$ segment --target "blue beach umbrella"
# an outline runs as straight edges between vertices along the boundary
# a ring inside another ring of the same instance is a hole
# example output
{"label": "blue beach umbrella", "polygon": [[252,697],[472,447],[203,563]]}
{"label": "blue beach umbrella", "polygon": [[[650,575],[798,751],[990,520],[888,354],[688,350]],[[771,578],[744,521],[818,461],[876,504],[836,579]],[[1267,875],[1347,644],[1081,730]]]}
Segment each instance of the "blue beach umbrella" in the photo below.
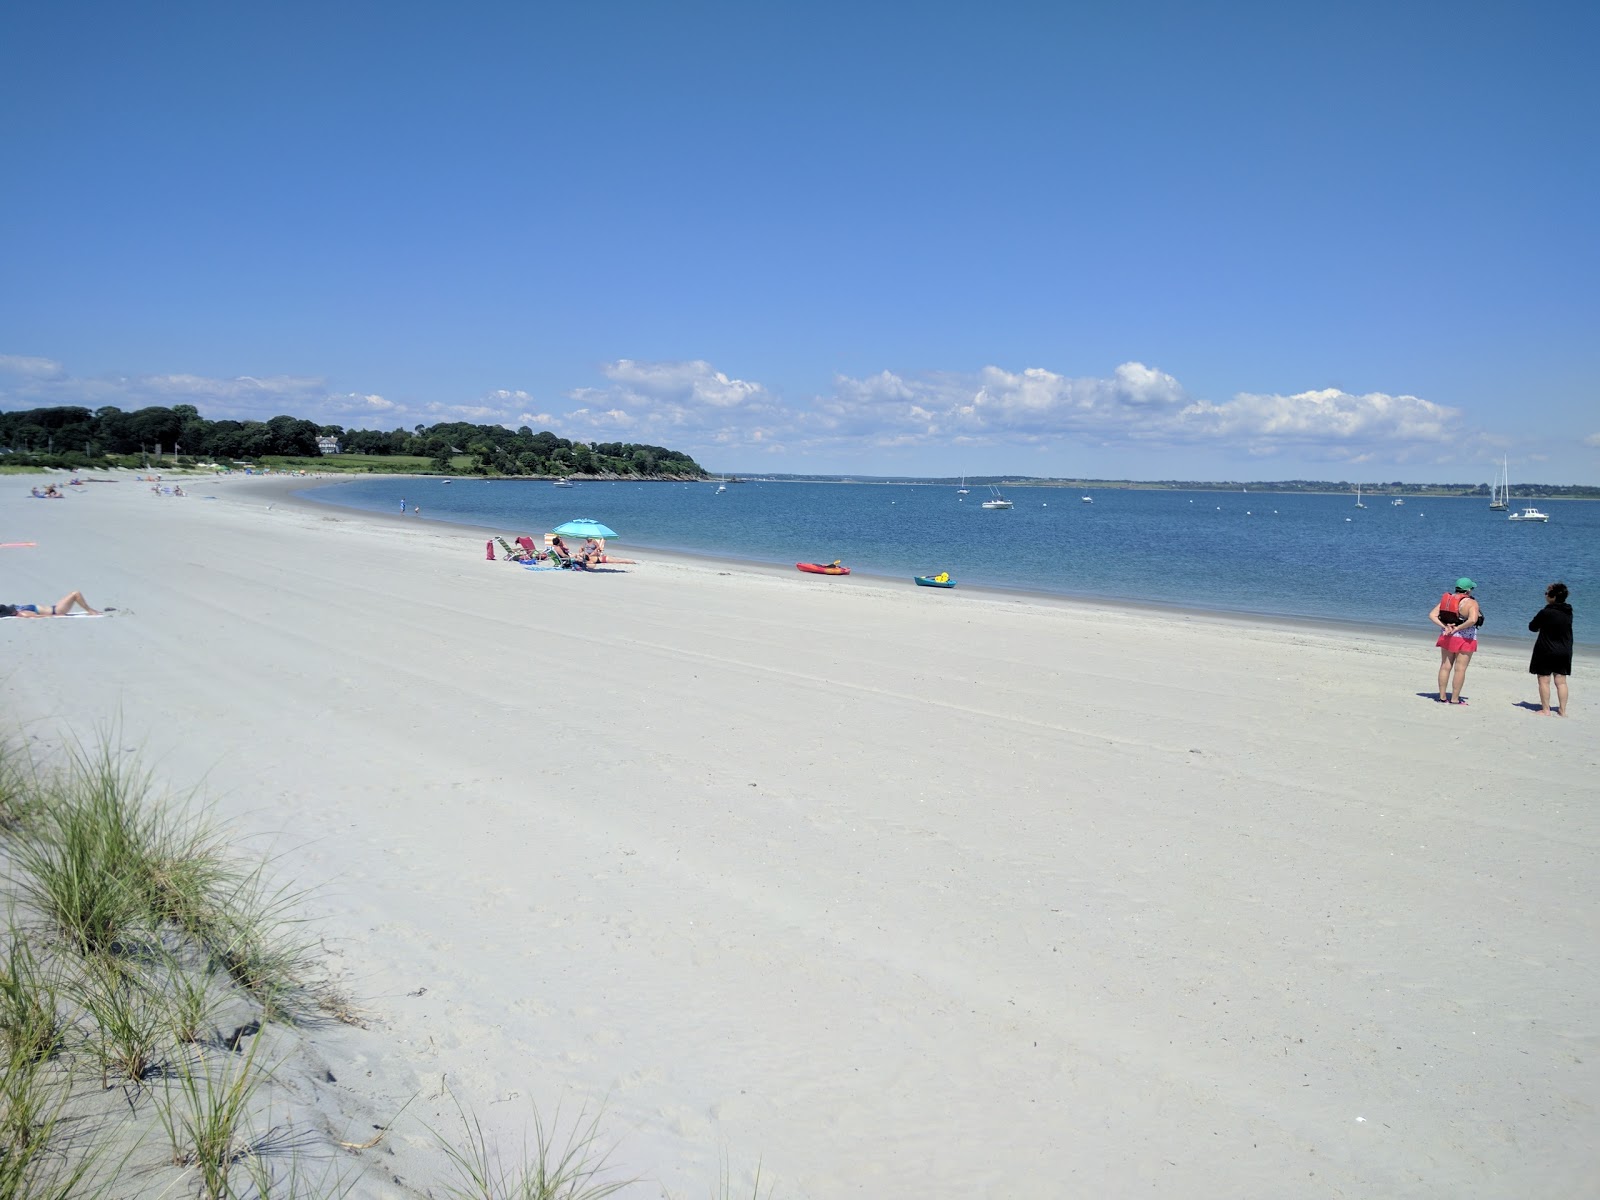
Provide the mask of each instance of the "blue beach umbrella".
{"label": "blue beach umbrella", "polygon": [[557,526],[553,532],[563,537],[594,538],[617,538],[618,534],[605,525],[590,519],[576,519]]}

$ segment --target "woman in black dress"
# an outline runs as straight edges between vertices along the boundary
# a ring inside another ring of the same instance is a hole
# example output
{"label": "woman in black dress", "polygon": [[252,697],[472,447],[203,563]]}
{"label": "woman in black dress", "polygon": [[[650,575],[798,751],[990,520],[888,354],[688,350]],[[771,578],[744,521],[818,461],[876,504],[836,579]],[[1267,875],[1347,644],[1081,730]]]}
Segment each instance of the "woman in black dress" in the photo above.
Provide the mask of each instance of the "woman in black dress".
{"label": "woman in black dress", "polygon": [[1548,587],[1545,594],[1547,605],[1530,620],[1528,629],[1538,633],[1529,668],[1530,673],[1537,676],[1541,704],[1540,715],[1552,715],[1550,692],[1553,676],[1558,703],[1558,715],[1568,716],[1568,676],[1571,670],[1573,639],[1572,623],[1573,611],[1567,600],[1568,588],[1563,582],[1555,582]]}

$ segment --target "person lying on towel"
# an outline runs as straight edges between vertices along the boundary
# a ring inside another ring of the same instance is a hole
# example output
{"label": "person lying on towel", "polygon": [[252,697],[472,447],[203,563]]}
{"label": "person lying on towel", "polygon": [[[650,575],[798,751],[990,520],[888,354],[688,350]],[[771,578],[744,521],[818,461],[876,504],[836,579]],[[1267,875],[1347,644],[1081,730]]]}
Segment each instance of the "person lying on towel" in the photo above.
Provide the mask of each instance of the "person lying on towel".
{"label": "person lying on towel", "polygon": [[75,607],[92,616],[102,615],[98,611],[88,605],[81,591],[73,591],[54,604],[46,606],[30,604],[0,604],[0,617],[39,618],[66,616],[70,614]]}

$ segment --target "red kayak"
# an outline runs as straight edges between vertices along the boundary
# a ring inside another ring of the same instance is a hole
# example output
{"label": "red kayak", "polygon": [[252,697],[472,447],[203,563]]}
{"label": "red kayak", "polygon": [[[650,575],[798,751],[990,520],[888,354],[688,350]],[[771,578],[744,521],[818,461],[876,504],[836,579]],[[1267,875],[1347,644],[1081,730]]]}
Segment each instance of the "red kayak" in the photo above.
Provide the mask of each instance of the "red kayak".
{"label": "red kayak", "polygon": [[803,572],[826,575],[850,575],[850,569],[836,561],[831,564],[805,563],[796,563],[797,569]]}

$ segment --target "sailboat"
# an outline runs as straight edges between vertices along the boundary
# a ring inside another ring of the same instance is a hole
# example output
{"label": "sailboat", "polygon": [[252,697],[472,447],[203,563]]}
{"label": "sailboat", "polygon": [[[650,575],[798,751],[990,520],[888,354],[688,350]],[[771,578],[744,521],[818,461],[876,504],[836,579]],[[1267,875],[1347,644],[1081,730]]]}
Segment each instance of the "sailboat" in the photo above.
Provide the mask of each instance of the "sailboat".
{"label": "sailboat", "polygon": [[1356,487],[1356,501],[1355,506],[1359,509],[1365,509],[1367,506],[1361,501],[1361,486],[1359,481]]}
{"label": "sailboat", "polygon": [[957,492],[958,495],[963,496],[969,494],[969,489],[966,488],[964,474],[961,476],[961,482]]}
{"label": "sailboat", "polygon": [[1509,497],[1509,484],[1508,459],[1503,459],[1502,471],[1492,487],[1491,494],[1490,510],[1499,511],[1507,509]]}

